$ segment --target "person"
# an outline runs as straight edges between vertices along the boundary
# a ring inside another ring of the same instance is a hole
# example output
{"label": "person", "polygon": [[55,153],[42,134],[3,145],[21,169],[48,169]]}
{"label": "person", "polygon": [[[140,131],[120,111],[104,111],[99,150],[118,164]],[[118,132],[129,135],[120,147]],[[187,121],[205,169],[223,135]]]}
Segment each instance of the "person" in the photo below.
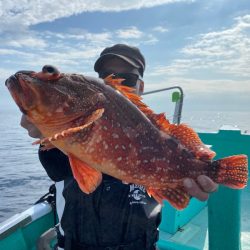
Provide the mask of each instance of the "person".
{"label": "person", "polygon": [[[61,225],[60,232],[64,235],[62,245],[65,250],[102,250],[106,249],[113,250],[136,250],[140,249],[151,250],[156,249],[156,243],[158,239],[158,227],[161,221],[161,205],[156,202],[153,197],[149,197],[144,187],[133,184],[126,184],[119,180],[105,174],[101,183],[95,191],[88,195],[82,192],[79,187],[72,174],[68,158],[59,150],[54,148],[47,151],[39,150],[39,158],[48,175],[53,181],[63,183],[64,187],[62,189],[65,205],[64,209],[60,212],[61,218]],[[144,85],[142,80],[145,68],[145,59],[138,48],[122,44],[117,44],[107,48],[102,51],[93,68],[98,74],[101,79],[111,74],[115,77],[124,79],[123,84],[134,88],[135,93],[139,95],[143,93]],[[214,192],[217,188],[217,184],[209,178],[205,176],[199,176],[196,182],[188,177],[184,180],[183,184],[189,194],[201,200],[207,200],[210,192]],[[30,136],[38,138],[42,136],[35,126],[29,122],[24,115],[21,121],[21,126],[27,129]]]}

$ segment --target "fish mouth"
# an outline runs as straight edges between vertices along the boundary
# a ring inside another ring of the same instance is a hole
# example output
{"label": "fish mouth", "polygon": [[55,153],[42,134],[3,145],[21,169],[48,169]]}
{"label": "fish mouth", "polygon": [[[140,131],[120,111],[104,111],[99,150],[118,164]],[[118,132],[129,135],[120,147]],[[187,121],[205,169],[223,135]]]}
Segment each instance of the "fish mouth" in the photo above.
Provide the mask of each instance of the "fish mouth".
{"label": "fish mouth", "polygon": [[12,97],[20,109],[24,114],[26,114],[28,110],[34,106],[36,96],[31,84],[28,83],[32,81],[28,80],[29,75],[34,72],[32,71],[19,71],[14,75],[10,76],[5,82],[5,84],[9,91]]}

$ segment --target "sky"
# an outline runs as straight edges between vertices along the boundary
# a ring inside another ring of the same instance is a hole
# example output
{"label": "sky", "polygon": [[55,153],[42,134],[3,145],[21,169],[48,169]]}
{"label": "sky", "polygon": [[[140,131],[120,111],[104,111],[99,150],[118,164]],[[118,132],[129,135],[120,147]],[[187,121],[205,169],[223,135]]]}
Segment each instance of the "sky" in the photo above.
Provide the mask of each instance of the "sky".
{"label": "sky", "polygon": [[[52,1],[24,0],[0,0],[0,104],[3,100],[5,105],[14,105],[4,83],[9,76],[20,70],[29,70],[40,71],[44,64],[53,64],[62,72],[79,73],[92,76],[97,76],[93,69],[94,63],[103,49],[118,43],[124,43],[139,47],[146,59],[146,69],[144,78],[146,91],[169,87],[176,85],[181,86],[184,91],[184,108],[193,110],[244,111],[249,111],[250,101],[250,0],[212,0],[208,1],[200,0],[166,0],[114,1],[90,0],[80,1],[56,0]],[[161,95],[155,101],[158,106],[164,105],[165,96]]]}

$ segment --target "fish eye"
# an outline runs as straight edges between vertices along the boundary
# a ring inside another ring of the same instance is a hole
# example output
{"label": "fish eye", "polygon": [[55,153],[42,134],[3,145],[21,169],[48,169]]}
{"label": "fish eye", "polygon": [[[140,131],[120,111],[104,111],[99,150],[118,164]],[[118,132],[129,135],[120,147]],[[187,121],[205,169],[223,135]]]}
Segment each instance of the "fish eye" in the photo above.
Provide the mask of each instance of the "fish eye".
{"label": "fish eye", "polygon": [[59,70],[54,66],[50,65],[45,65],[44,67],[43,65],[42,72],[44,73],[55,74],[59,74]]}

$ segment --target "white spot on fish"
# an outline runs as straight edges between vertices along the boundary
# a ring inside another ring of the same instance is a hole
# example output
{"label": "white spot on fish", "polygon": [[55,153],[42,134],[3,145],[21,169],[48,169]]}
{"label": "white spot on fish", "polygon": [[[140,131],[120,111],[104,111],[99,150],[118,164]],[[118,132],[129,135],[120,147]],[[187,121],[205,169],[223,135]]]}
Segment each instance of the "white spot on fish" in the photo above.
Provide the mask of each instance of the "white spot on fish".
{"label": "white spot on fish", "polygon": [[101,135],[100,137],[99,135],[96,140],[97,143],[99,143],[102,139]]}
{"label": "white spot on fish", "polygon": [[120,161],[122,160],[122,157],[118,157],[117,160]]}
{"label": "white spot on fish", "polygon": [[115,144],[115,149],[118,149],[119,147],[118,143],[116,146]]}
{"label": "white spot on fish", "polygon": [[114,134],[113,132],[112,137],[116,139],[119,138],[119,135],[115,133]]}
{"label": "white spot on fish", "polygon": [[64,102],[63,105],[65,107],[69,107],[70,105],[66,102]]}
{"label": "white spot on fish", "polygon": [[155,162],[155,157],[151,159],[150,162]]}
{"label": "white spot on fish", "polygon": [[90,153],[92,153],[94,150],[94,148],[92,147],[87,151]]}
{"label": "white spot on fish", "polygon": [[125,150],[126,150],[126,146],[124,145],[122,145],[122,149]]}
{"label": "white spot on fish", "polygon": [[64,112],[63,111],[63,108],[62,107],[58,107],[55,112],[60,113]]}
{"label": "white spot on fish", "polygon": [[103,129],[107,131],[109,129],[105,126],[103,126]]}
{"label": "white spot on fish", "polygon": [[103,140],[103,145],[105,150],[109,149],[108,148],[108,144],[104,141]]}

